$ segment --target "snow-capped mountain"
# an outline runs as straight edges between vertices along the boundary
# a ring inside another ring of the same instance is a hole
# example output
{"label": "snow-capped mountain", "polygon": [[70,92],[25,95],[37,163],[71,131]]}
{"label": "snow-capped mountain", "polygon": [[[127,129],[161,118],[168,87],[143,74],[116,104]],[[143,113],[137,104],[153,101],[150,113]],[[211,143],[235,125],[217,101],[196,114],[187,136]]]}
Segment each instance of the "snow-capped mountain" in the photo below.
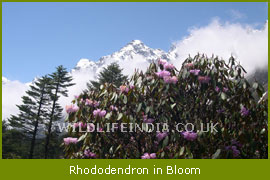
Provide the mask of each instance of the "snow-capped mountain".
{"label": "snow-capped mountain", "polygon": [[[153,49],[147,46],[142,42],[138,40],[133,40],[117,51],[110,55],[104,56],[97,60],[82,59],[77,62],[77,64],[70,72],[74,80],[72,81],[77,84],[69,88],[68,98],[64,97],[60,98],[60,104],[64,107],[65,105],[70,103],[74,96],[79,94],[86,89],[86,83],[90,80],[95,80],[99,72],[108,65],[113,62],[117,62],[123,70],[123,74],[128,75],[132,75],[135,69],[146,70],[150,62],[160,59],[170,60],[177,68],[181,67],[182,63],[189,55],[192,57],[198,53],[203,53],[211,57],[213,53],[226,61],[233,54],[249,74],[253,74],[258,69],[268,68],[268,21],[266,22],[265,27],[258,29],[253,27],[230,23],[223,24],[218,21],[212,21],[209,25],[189,30],[188,36],[184,37],[179,41],[175,41],[168,53],[160,49]],[[21,97],[29,87],[29,83],[24,83],[12,80],[2,77],[2,105],[3,119],[7,118],[12,114],[16,114],[18,110],[15,104],[21,104]]]}
{"label": "snow-capped mountain", "polygon": [[[154,49],[150,48],[143,43],[142,41],[138,40],[133,40],[125,46],[118,51],[113,53],[113,54],[101,57],[98,61],[95,62],[91,60],[85,59],[80,59],[76,66],[72,71],[79,71],[84,69],[88,69],[90,71],[94,71],[97,73],[104,67],[113,62],[118,62],[121,67],[126,69],[126,65],[130,64],[128,65],[130,66],[135,63],[139,63],[140,64],[144,63],[148,64],[160,58],[165,59],[169,61],[173,57],[171,54],[164,51],[160,49]],[[130,74],[133,72],[127,71],[126,72],[125,74]],[[137,66],[133,66],[134,69]]]}
{"label": "snow-capped mountain", "polygon": [[98,61],[89,60],[84,58],[79,60],[74,68],[70,72],[73,78],[73,82],[77,85],[68,88],[69,93],[69,97],[63,97],[59,100],[61,104],[69,104],[72,99],[76,95],[80,94],[84,90],[87,88],[86,85],[90,80],[96,80],[98,73],[102,71],[104,67],[106,67],[113,62],[117,62],[122,69],[123,75],[132,75],[136,69],[145,70],[151,62],[156,61],[161,58],[161,59],[165,59],[169,61],[174,59],[174,53],[166,52],[160,49],[153,49],[145,45],[142,41],[138,40],[133,40],[127,44],[118,51],[115,52],[110,55],[105,56],[101,57]]}

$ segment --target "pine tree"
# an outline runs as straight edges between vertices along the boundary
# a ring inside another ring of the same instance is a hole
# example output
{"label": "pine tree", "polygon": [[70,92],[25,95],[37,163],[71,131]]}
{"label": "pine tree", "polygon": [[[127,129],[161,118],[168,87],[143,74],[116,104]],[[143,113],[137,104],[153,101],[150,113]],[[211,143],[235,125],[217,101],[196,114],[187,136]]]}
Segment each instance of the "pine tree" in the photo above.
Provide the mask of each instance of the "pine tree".
{"label": "pine tree", "polygon": [[2,155],[3,159],[14,159],[27,158],[29,153],[28,152],[28,147],[27,139],[24,134],[20,131],[16,129],[11,129],[8,124],[8,120],[3,120],[2,123]]}
{"label": "pine tree", "polygon": [[21,131],[26,137],[30,139],[31,143],[29,153],[29,159],[32,159],[34,151],[37,133],[38,131],[39,125],[43,123],[46,118],[47,118],[46,109],[49,105],[50,92],[50,88],[48,88],[49,85],[51,80],[48,76],[43,76],[43,77],[36,80],[33,84],[34,85],[30,85],[30,90],[26,91],[27,95],[22,97],[22,105],[17,105],[17,108],[18,106],[20,112],[17,116],[13,115],[12,115],[10,119],[9,118],[10,126],[17,130]]}
{"label": "pine tree", "polygon": [[87,86],[89,90],[95,89],[99,89],[100,85],[104,84],[105,83],[109,83],[113,84],[117,87],[118,87],[124,83],[127,79],[127,76],[125,76],[122,74],[122,70],[116,62],[115,62],[113,63],[112,63],[105,68],[103,70],[98,76],[98,81],[90,81],[90,83],[87,83]]}
{"label": "pine tree", "polygon": [[55,122],[61,119],[63,110],[59,103],[58,103],[60,95],[67,97],[68,96],[67,92],[68,92],[67,88],[76,84],[71,83],[72,79],[72,78],[68,73],[66,69],[61,65],[56,68],[56,72],[52,73],[50,76],[52,80],[52,83],[50,87],[52,92],[51,98],[52,104],[51,111],[50,109],[49,121],[47,125],[47,130],[45,146],[45,159],[47,159],[49,154],[50,141],[52,137],[52,127]]}

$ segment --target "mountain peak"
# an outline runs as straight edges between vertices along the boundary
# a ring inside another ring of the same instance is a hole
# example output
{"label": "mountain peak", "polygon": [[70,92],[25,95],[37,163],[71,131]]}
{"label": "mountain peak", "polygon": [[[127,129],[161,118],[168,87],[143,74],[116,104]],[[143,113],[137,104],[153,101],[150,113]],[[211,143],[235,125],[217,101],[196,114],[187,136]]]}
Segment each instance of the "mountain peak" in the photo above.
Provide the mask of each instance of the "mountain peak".
{"label": "mountain peak", "polygon": [[144,44],[142,41],[138,40],[132,40],[129,44],[137,45],[140,44]]}

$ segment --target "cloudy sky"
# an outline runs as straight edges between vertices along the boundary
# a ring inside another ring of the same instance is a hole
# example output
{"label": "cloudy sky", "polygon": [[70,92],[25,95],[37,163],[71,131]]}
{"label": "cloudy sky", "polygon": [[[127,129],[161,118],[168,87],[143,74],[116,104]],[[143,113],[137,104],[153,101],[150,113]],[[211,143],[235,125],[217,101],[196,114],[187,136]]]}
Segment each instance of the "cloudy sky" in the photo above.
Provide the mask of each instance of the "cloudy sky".
{"label": "cloudy sky", "polygon": [[[2,54],[2,69],[3,99],[3,118],[7,118],[12,113],[17,113],[15,104],[20,104],[20,99],[28,85],[34,78],[54,71],[55,67],[62,64],[70,70],[75,66],[79,59],[84,58],[96,61],[101,57],[113,53],[134,39],[139,39],[152,48],[158,48],[168,51],[172,45],[176,46],[176,50],[182,59],[188,54],[195,54],[199,52],[210,54],[214,53],[225,58],[235,55],[248,71],[252,71],[256,67],[265,67],[268,63],[268,7],[266,2],[260,3],[3,3],[2,30],[3,41]],[[81,73],[78,77],[85,77]],[[174,63],[181,63],[180,60]],[[82,84],[86,83],[80,80]]]}

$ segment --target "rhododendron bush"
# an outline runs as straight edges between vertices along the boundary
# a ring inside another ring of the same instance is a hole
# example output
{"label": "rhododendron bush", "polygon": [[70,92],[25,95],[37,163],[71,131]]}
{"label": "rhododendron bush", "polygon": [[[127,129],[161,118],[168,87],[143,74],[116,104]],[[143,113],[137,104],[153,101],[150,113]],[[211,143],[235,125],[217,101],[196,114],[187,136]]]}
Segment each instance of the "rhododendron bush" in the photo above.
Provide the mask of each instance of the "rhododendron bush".
{"label": "rhododendron bush", "polygon": [[109,84],[103,84],[98,91],[85,92],[74,99],[73,104],[67,106],[68,117],[67,121],[72,124],[69,129],[69,137],[64,139],[63,147],[67,158],[140,158],[144,159],[167,158],[267,158],[268,135],[267,118],[267,100],[258,101],[253,97],[254,91],[261,98],[264,88],[258,83],[251,84],[244,78],[245,70],[231,57],[227,63],[215,57],[209,58],[203,55],[198,55],[193,58],[190,57],[183,62],[182,67],[175,67],[164,59],[151,64],[145,73],[136,70],[128,82],[119,87]]}

